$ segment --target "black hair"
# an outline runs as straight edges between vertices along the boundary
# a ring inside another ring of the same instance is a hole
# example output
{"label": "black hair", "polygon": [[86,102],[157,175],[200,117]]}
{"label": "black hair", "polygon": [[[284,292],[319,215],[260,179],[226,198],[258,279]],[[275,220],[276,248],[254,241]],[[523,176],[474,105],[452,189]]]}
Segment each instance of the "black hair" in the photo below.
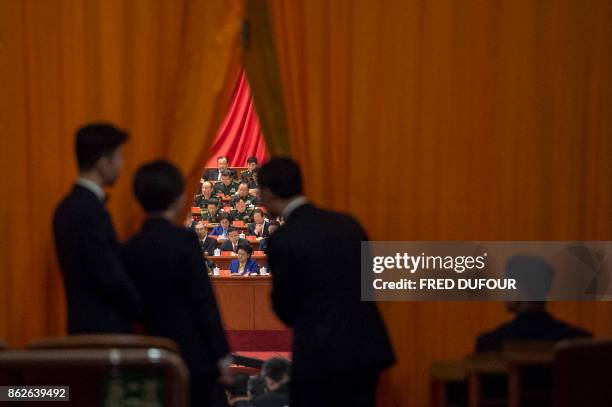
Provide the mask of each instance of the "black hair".
{"label": "black hair", "polygon": [[77,130],[75,140],[75,150],[79,171],[85,171],[93,168],[100,158],[111,155],[116,150],[126,141],[128,137],[127,133],[119,129],[108,123],[91,123],[83,126]]}
{"label": "black hair", "polygon": [[244,181],[244,180],[240,182],[239,185],[243,184],[247,185],[247,187],[249,186],[249,182],[248,181]]}
{"label": "black hair", "polygon": [[219,204],[219,200],[217,199],[208,199],[206,202],[207,205],[212,204],[216,206],[220,205]]}
{"label": "black hair", "polygon": [[291,363],[287,360],[282,358],[272,358],[266,361],[262,366],[261,371],[261,375],[268,378],[277,383],[281,382],[284,378],[284,376],[290,376],[291,367]]}
{"label": "black hair", "polygon": [[302,178],[301,171],[297,163],[293,160],[289,158],[273,158],[262,166],[259,171],[258,182],[260,188],[268,188],[275,195],[281,198],[290,198],[302,194]]}
{"label": "black hair", "polygon": [[226,176],[231,177],[231,172],[228,170],[226,169],[221,171],[221,176]]}
{"label": "black hair", "polygon": [[265,218],[265,215],[263,210],[259,208],[258,208],[254,210],[252,214],[253,216],[257,213],[258,213],[263,217]]}
{"label": "black hair", "polygon": [[229,233],[239,230],[236,227],[232,226],[230,226],[229,228],[228,226],[227,233],[229,236]]}
{"label": "black hair", "polygon": [[226,219],[231,222],[232,220],[230,214],[229,214],[225,212],[221,212],[223,213],[219,214],[219,223],[222,220]]}
{"label": "black hair", "polygon": [[253,249],[250,244],[240,243],[239,242],[236,252],[241,249],[245,251],[247,254],[250,258],[253,252]]}
{"label": "black hair", "polygon": [[162,160],[158,160],[142,165],[137,171],[133,180],[133,188],[135,196],[145,211],[149,212],[156,211],[162,211],[168,209],[175,200],[180,196],[184,189],[184,179],[179,169],[169,162]]}
{"label": "black hair", "polygon": [[249,376],[244,373],[236,373],[233,377],[231,383],[225,387],[227,391],[231,396],[238,397],[243,397],[248,395],[247,389],[249,380]]}
{"label": "black hair", "polygon": [[250,156],[249,158],[248,156],[246,163],[247,161],[247,165],[251,163],[258,164],[258,159],[254,156]]}

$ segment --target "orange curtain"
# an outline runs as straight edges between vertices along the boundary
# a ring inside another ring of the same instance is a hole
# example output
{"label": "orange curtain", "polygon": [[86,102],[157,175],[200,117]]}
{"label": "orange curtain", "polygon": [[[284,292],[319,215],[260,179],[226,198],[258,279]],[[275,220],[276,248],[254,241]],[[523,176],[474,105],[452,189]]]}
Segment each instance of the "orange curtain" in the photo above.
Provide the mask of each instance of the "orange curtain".
{"label": "orange curtain", "polygon": [[[612,3],[606,0],[582,1],[578,0],[426,1],[311,0],[307,2],[270,0],[268,6],[277,55],[270,57],[265,35],[256,36],[248,51],[253,59],[278,60],[292,155],[301,162],[306,178],[306,189],[312,201],[355,214],[367,228],[373,240],[463,239],[467,240],[612,239]],[[428,370],[432,360],[462,357],[473,349],[475,335],[509,318],[500,303],[381,303],[399,359],[382,390],[382,406],[422,406],[427,404]],[[612,335],[612,304],[552,304],[553,311],[561,317],[595,331],[598,336]],[[271,78],[253,75],[246,64],[258,109],[275,104],[272,95],[262,102],[255,89]],[[252,29],[264,33],[268,17],[255,9],[250,16]],[[277,118],[259,114],[264,127]],[[267,139],[271,151],[277,151],[275,140]]]}
{"label": "orange curtain", "polygon": [[73,147],[73,133],[80,124],[94,120],[109,120],[128,130],[131,138],[126,147],[126,166],[118,184],[111,191],[110,209],[120,236],[125,237],[140,226],[140,211],[131,194],[131,178],[136,168],[146,160],[163,156],[177,163],[195,186],[215,133],[228,107],[231,90],[239,67],[240,39],[243,5],[241,0],[183,0],[163,1],[141,0],[90,0],[19,1],[0,1],[0,79],[3,85],[0,100],[0,168],[4,179],[0,199],[0,336],[13,345],[22,345],[34,338],[63,332],[65,319],[62,288],[54,255],[50,224],[55,205],[69,189],[76,175]]}

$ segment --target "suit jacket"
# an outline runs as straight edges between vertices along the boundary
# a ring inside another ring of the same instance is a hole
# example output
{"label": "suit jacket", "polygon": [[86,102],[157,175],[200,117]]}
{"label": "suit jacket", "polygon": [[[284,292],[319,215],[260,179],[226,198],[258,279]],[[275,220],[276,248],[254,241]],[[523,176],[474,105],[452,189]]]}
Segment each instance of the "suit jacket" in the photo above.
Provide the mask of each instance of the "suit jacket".
{"label": "suit jacket", "polygon": [[54,214],[53,225],[56,249],[61,269],[67,299],[68,333],[129,333],[133,322],[139,315],[141,310],[140,297],[125,269],[121,255],[121,249],[109,214],[100,199],[90,190],[77,184],[58,206]]}
{"label": "suit jacket", "polygon": [[[204,179],[210,181],[220,181],[219,174],[219,170],[220,169],[216,168],[215,169],[211,169],[206,172],[203,176]],[[236,179],[236,171],[233,169],[227,169],[230,171],[232,179]]]}
{"label": "suit jacket", "polygon": [[[249,223],[247,226],[247,234],[249,235],[256,236],[255,232],[255,228],[256,224],[253,222],[254,223]],[[268,237],[269,235],[268,226],[269,228],[269,221],[265,220],[262,234],[258,236],[264,237]]]}
{"label": "suit jacket", "polygon": [[[224,241],[220,247],[221,252],[222,251],[232,251],[237,252],[237,250],[234,250],[231,242],[228,238],[228,240]],[[237,247],[242,244],[247,245],[247,246],[251,244],[245,239],[239,238],[237,245]]]}
{"label": "suit jacket", "polygon": [[284,383],[275,390],[254,398],[250,403],[255,407],[284,407],[289,405],[290,401],[289,393],[290,389],[290,383]]}
{"label": "suit jacket", "polygon": [[199,245],[200,243],[201,252],[208,252],[208,256],[212,256],[216,247],[218,241],[214,239],[207,235],[207,236],[204,241],[202,241],[198,239]]}
{"label": "suit jacket", "polygon": [[[251,258],[247,260],[245,267],[244,273],[259,273],[259,266],[257,262]],[[235,259],[230,262],[229,267],[230,270],[232,274],[234,274],[238,273],[239,265],[239,259]]]}
{"label": "suit jacket", "polygon": [[127,243],[126,262],[128,269],[143,297],[145,305],[144,320],[148,334],[167,337],[177,342],[192,376],[198,378],[214,378],[218,373],[216,366],[217,361],[229,352],[215,297],[205,267],[197,237],[194,233],[182,229],[161,218],[151,218],[146,221],[141,230]]}
{"label": "suit jacket", "polygon": [[[222,226],[220,225],[218,225],[214,227],[209,234],[212,236],[220,236],[224,235],[224,230]],[[227,237],[227,232],[226,235]]]}
{"label": "suit jacket", "polygon": [[358,223],[349,216],[320,209],[308,204],[297,207],[284,224],[268,240],[268,264],[273,277],[272,302],[274,311],[283,322],[294,329],[292,380],[325,380],[350,372],[364,371],[373,372],[390,366],[395,359],[385,327],[374,302],[361,302],[360,259],[361,241],[367,240],[367,235]]}
{"label": "suit jacket", "polygon": [[538,341],[555,342],[565,339],[581,337],[592,337],[591,333],[557,320],[545,311],[520,312],[512,321],[503,324],[491,331],[483,334],[477,338],[476,351],[501,351],[503,347],[503,342],[516,341]]}

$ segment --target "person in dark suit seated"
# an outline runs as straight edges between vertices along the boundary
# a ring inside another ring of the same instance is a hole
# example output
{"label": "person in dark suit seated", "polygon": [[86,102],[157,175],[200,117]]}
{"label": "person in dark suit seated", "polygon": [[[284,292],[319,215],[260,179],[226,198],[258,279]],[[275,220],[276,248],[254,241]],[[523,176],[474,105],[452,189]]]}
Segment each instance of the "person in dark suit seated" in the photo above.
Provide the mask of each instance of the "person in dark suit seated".
{"label": "person in dark suit seated", "polygon": [[247,389],[247,385],[249,380],[249,375],[242,373],[238,373],[233,377],[231,385],[225,386],[225,390],[227,399],[227,402],[230,407],[252,407],[248,393]]}
{"label": "person in dark suit seated", "polygon": [[290,401],[289,389],[291,364],[288,360],[280,358],[271,358],[262,364],[261,375],[265,380],[266,388],[266,393],[252,400],[253,407],[281,407],[288,406]]}
{"label": "person in dark suit seated", "polygon": [[249,192],[248,183],[242,180],[239,185],[236,194],[231,198],[232,205],[236,206],[235,205],[238,199],[243,199],[247,205],[248,209],[252,210],[258,205],[258,201],[257,197]]}
{"label": "person in dark suit seated", "polygon": [[269,221],[265,218],[264,213],[260,208],[253,210],[253,223],[248,224],[247,229],[247,234],[253,236],[264,238],[269,236]]}
{"label": "person in dark suit seated", "polygon": [[243,198],[239,198],[235,203],[235,209],[232,210],[231,214],[233,220],[239,220],[247,224],[252,221],[252,211],[247,209],[247,205]]}
{"label": "person in dark suit seated", "polygon": [[207,202],[207,206],[206,210],[202,215],[202,220],[214,224],[219,223],[220,220],[219,215],[224,212],[219,210],[218,208],[219,204],[219,199],[214,199]]}
{"label": "person in dark suit seated", "polygon": [[72,189],[59,204],[53,216],[53,228],[56,250],[62,274],[67,302],[68,334],[87,333],[128,333],[141,310],[140,297],[125,269],[120,253],[121,249],[110,216],[105,206],[106,197],[103,188],[114,185],[122,167],[123,157],[122,144],[127,140],[127,134],[109,124],[92,124],[81,127],[77,132],[75,142],[79,176]]}
{"label": "person in dark suit seated", "polygon": [[217,161],[218,169],[211,169],[204,173],[201,180],[216,181],[221,181],[221,175],[222,171],[226,170],[230,171],[230,175],[232,178],[236,178],[236,174],[234,170],[228,168],[228,160],[226,156],[218,156]]}
{"label": "person in dark suit seated", "polygon": [[228,227],[228,240],[227,240],[221,244],[220,249],[222,251],[232,251],[237,253],[239,245],[251,245],[246,239],[240,238],[240,234],[239,230],[232,226]]}
{"label": "person in dark suit seated", "polygon": [[244,243],[238,245],[237,251],[236,251],[238,258],[231,261],[229,267],[232,274],[250,275],[255,274],[259,274],[259,266],[257,262],[251,258],[253,250],[249,243],[245,244]]}
{"label": "person in dark suit seated", "polygon": [[253,171],[257,168],[258,164],[258,160],[257,157],[252,156],[247,158],[247,169],[241,172],[240,177],[241,181],[243,182],[247,182],[247,183],[252,181],[252,175]]}
{"label": "person in dark suit seated", "polygon": [[128,269],[144,299],[145,309],[143,321],[150,335],[166,337],[177,342],[190,374],[191,406],[210,406],[213,388],[221,372],[226,379],[229,374],[230,354],[214,294],[201,253],[201,249],[195,234],[173,224],[185,201],[184,180],[178,169],[168,162],[160,160],[146,164],[139,168],[134,177],[133,187],[136,198],[148,216],[141,229],[128,243],[126,249],[126,262]]}
{"label": "person in dark suit seated", "polygon": [[540,258],[532,256],[519,255],[509,259],[506,265],[506,277],[515,279],[517,285],[516,298],[506,302],[507,310],[516,315],[513,320],[503,324],[491,331],[481,334],[476,341],[476,351],[502,351],[504,342],[536,341],[555,342],[565,339],[583,337],[592,337],[591,333],[556,319],[546,311],[546,298],[552,284],[553,272],[552,268],[547,262]]}
{"label": "person in dark suit seated", "polygon": [[221,213],[219,216],[219,225],[214,227],[210,233],[211,236],[217,236],[219,241],[228,239],[228,229],[230,226],[231,220],[231,216],[227,213]]}
{"label": "person in dark suit seated", "polygon": [[[280,224],[276,221],[270,221],[269,224],[268,229],[269,235],[272,235],[280,226]],[[266,252],[267,252],[268,244],[269,237],[266,237],[259,241],[260,250]]]}
{"label": "person in dark suit seated", "polygon": [[229,171],[230,170],[224,170],[221,174],[221,182],[217,182],[214,187],[214,191],[215,195],[219,198],[230,197],[235,194],[236,194],[238,190],[239,184],[233,180]]}
{"label": "person in dark suit seated", "polygon": [[198,239],[203,256],[212,256],[217,244],[217,240],[211,238],[208,234],[208,227],[201,221],[196,224],[195,229],[196,234],[198,237]]}
{"label": "person in dark suit seated", "polygon": [[273,281],[271,297],[274,312],[286,325],[293,328],[291,391],[291,406],[374,406],[376,389],[380,371],[392,365],[395,359],[384,323],[374,302],[361,301],[361,242],[368,240],[366,233],[356,220],[347,215],[320,209],[310,204],[302,194],[302,178],[300,169],[294,161],[284,158],[273,158],[259,169],[260,200],[272,217],[284,216],[285,222],[268,240],[268,262]]}
{"label": "person in dark suit seated", "polygon": [[202,183],[201,193],[195,196],[193,205],[202,208],[206,207],[209,201],[216,198],[213,191],[213,187],[212,182],[206,181]]}

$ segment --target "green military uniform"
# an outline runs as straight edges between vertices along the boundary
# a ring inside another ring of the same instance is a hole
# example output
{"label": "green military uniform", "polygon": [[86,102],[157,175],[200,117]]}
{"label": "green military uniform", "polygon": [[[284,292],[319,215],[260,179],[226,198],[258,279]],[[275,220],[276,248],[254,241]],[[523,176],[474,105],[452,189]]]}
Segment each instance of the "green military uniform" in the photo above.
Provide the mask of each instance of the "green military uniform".
{"label": "green military uniform", "polygon": [[239,220],[244,222],[245,223],[249,223],[253,221],[252,214],[252,210],[247,209],[243,212],[239,212],[237,209],[233,209],[231,212],[232,219],[235,220]]}
{"label": "green military uniform", "polygon": [[[258,204],[258,200],[256,196],[251,194],[248,194],[247,196],[243,198],[247,207],[247,209],[254,209]],[[233,206],[235,207],[236,203],[240,197],[236,195],[234,196],[233,196],[231,201]]]}
{"label": "green military uniform", "polygon": [[254,181],[253,178],[252,172],[248,170],[243,170],[240,175],[241,177],[241,181],[248,182],[250,182]]}
{"label": "green military uniform", "polygon": [[237,182],[233,181],[228,185],[226,185],[222,182],[217,182],[214,186],[214,194],[217,195],[221,193],[224,195],[230,196],[233,195],[237,192],[239,184]]}
{"label": "green military uniform", "polygon": [[215,194],[211,194],[211,197],[207,198],[205,198],[203,194],[197,194],[194,199],[194,206],[197,206],[201,208],[205,208],[210,200],[213,199],[218,202],[218,199],[213,195]]}
{"label": "green military uniform", "polygon": [[214,216],[210,214],[207,210],[203,210],[202,213],[202,221],[206,221],[210,223],[218,223],[220,222],[219,215],[224,212],[220,210]]}

